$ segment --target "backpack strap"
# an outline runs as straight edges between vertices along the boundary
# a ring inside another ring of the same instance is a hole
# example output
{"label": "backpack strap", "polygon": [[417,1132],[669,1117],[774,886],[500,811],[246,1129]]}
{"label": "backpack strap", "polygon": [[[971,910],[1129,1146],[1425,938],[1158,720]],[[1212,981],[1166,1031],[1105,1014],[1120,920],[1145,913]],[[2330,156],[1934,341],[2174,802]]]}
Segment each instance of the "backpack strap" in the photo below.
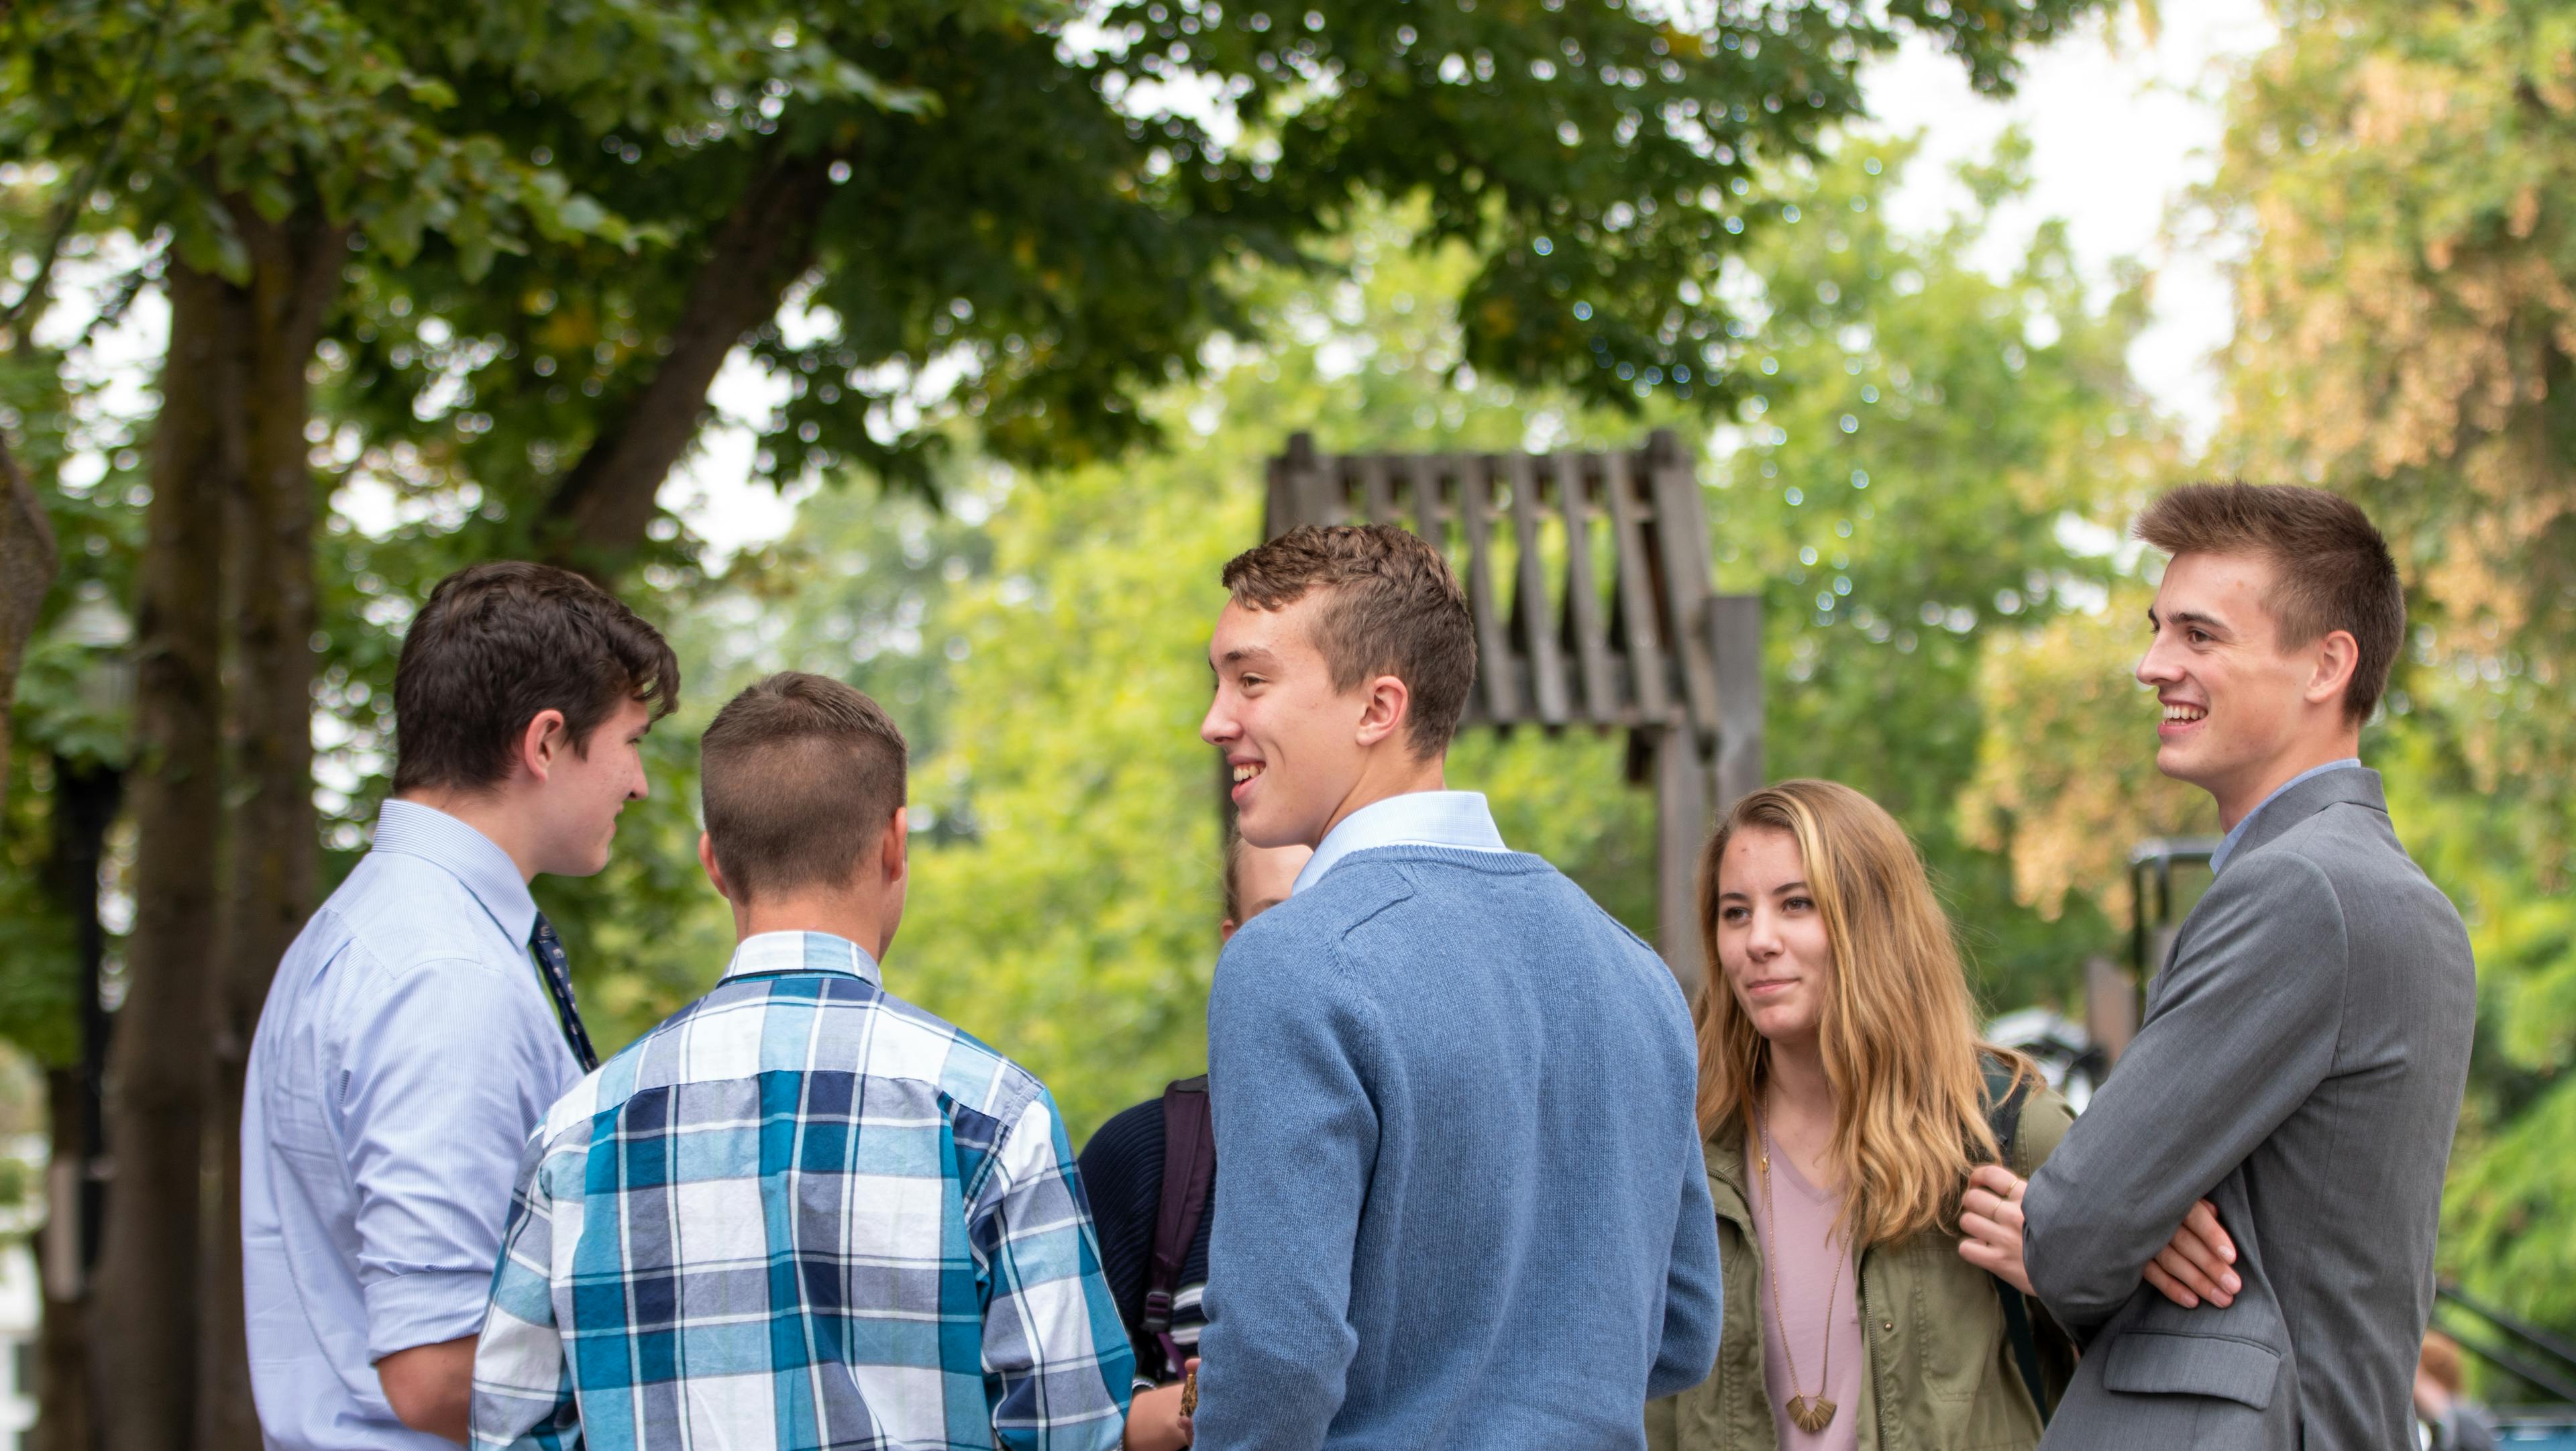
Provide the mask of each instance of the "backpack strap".
{"label": "backpack strap", "polygon": [[1209,1200],[1215,1164],[1215,1143],[1206,1074],[1169,1083],[1162,1098],[1164,1122],[1164,1165],[1142,1328],[1158,1342],[1165,1359],[1164,1374],[1178,1375],[1185,1359],[1171,1332],[1173,1307],[1183,1268]]}
{"label": "backpack strap", "polygon": [[[2052,1409],[2041,1364],[2036,1332],[2025,1297],[2017,1289],[1999,1277],[1990,1275],[2001,1303],[2008,1343],[2017,1369],[2044,1426],[2049,1422]],[[2010,1170],[2016,1159],[2019,1122],[2029,1087],[2027,1080],[2019,1080],[2010,1064],[1996,1057],[1980,1054],[1988,1106],[1987,1123],[1997,1143],[2000,1163]]]}

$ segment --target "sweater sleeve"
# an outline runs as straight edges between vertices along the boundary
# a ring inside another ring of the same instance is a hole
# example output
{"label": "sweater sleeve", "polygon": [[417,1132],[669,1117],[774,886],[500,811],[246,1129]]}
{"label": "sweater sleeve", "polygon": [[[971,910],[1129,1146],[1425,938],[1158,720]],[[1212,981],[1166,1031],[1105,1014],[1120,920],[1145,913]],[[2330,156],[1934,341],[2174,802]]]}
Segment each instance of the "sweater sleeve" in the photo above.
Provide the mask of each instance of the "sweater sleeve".
{"label": "sweater sleeve", "polygon": [[1695,1129],[1686,1119],[1683,1129],[1687,1149],[1682,1166],[1682,1192],[1667,1276],[1662,1337],[1656,1360],[1650,1370],[1647,1392],[1650,1397],[1669,1396],[1706,1380],[1717,1357],[1723,1319],[1723,1291],[1714,1210]]}
{"label": "sweater sleeve", "polygon": [[1211,1264],[1222,1267],[1209,1284],[1194,1445],[1209,1451],[1315,1451],[1342,1403],[1358,1337],[1349,1317],[1351,1264],[1378,1143],[1379,1123],[1371,1092],[1375,1021],[1332,947],[1289,931],[1239,933],[1221,963],[1210,1003],[1210,1073],[1221,1192],[1215,1196]]}

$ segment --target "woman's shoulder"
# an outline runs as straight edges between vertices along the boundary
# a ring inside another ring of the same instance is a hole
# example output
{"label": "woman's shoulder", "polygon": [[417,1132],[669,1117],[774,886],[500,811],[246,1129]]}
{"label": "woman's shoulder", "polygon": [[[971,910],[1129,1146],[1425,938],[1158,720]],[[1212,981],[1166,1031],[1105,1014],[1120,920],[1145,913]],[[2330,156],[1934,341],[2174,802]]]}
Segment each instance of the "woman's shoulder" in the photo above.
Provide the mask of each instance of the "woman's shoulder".
{"label": "woman's shoulder", "polygon": [[2016,1175],[2026,1179],[2055,1152],[2070,1129],[2075,1115],[2067,1099],[2043,1079],[2038,1079],[2026,1092],[2010,1167]]}

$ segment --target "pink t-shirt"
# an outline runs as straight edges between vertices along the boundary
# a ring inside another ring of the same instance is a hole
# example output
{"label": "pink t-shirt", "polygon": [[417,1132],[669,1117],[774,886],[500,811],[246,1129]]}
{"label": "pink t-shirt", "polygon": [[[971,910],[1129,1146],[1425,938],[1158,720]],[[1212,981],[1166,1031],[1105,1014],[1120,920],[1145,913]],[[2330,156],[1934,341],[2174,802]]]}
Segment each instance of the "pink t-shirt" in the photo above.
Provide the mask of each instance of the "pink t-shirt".
{"label": "pink t-shirt", "polygon": [[[1865,1365],[1854,1265],[1846,1247],[1833,1233],[1841,1196],[1810,1184],[1784,1154],[1772,1155],[1770,1205],[1778,1221],[1765,1211],[1758,1141],[1748,1134],[1746,1152],[1748,1198],[1765,1264],[1764,1282],[1756,1288],[1761,1314],[1766,1385],[1781,1451],[1856,1451]],[[1790,1418],[1786,1407],[1794,1395],[1820,1393],[1838,1407],[1832,1420],[1819,1434],[1802,1431]],[[1784,1343],[1795,1350],[1801,1383],[1793,1386]],[[1832,1284],[1831,1320],[1828,1324],[1826,1298]],[[1778,1289],[1776,1310],[1772,1289],[1774,1274]]]}

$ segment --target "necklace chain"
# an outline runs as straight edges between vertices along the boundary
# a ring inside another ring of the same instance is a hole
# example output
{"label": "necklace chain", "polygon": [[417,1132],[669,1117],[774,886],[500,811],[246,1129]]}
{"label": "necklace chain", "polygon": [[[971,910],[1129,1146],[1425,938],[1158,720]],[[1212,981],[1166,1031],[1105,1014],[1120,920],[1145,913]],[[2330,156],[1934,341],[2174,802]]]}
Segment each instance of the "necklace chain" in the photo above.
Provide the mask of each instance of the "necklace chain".
{"label": "necklace chain", "polygon": [[1788,1409],[1793,1420],[1810,1433],[1821,1432],[1830,1421],[1837,1407],[1823,1395],[1830,1385],[1830,1360],[1834,1303],[1838,1294],[1843,1255],[1836,1254],[1825,1307],[1825,1330],[1819,1388],[1813,1397],[1803,1394],[1779,1292],[1777,1241],[1779,1230],[1771,1187],[1771,1143],[1760,1111],[1748,1104],[1760,1146],[1758,1160],[1763,1196],[1763,1219],[1772,1227],[1776,1251],[1764,1259],[1776,1324],[1780,1326],[1781,1345],[1789,1373],[1791,1398]]}

